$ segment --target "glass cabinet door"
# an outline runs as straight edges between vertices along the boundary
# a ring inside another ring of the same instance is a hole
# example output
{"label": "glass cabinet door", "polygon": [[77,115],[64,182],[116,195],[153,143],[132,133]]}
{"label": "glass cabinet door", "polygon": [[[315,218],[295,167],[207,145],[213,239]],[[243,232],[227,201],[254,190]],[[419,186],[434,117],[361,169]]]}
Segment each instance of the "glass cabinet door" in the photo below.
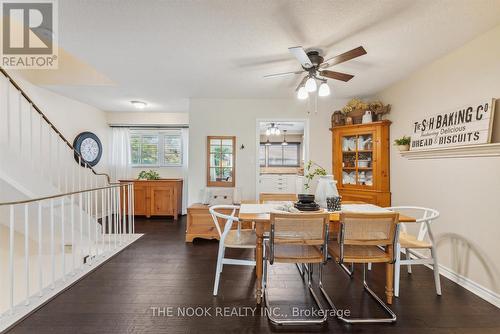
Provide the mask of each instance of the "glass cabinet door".
{"label": "glass cabinet door", "polygon": [[343,185],[360,186],[373,186],[373,134],[369,133],[360,135],[342,136],[341,138],[342,152],[342,179],[341,181]]}
{"label": "glass cabinet door", "polygon": [[235,137],[207,137],[208,144],[207,153],[207,186],[225,186],[230,187],[234,186],[234,176],[235,174],[234,169],[235,153],[234,149],[235,141]]}

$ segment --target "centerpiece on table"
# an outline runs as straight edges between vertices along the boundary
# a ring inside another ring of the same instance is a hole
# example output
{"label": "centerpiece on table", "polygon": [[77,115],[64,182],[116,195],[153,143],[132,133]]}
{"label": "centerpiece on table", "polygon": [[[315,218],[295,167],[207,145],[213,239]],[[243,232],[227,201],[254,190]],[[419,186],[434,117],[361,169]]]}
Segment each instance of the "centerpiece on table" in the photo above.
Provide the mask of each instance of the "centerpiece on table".
{"label": "centerpiece on table", "polygon": [[338,197],[339,195],[333,175],[328,175],[325,169],[316,163],[310,160],[305,167],[305,175],[306,181],[304,185],[305,190],[309,192],[311,188],[310,184],[315,177],[319,177],[318,182],[315,193],[315,195],[309,194],[298,194],[299,202],[307,201],[311,202],[315,200],[318,206],[322,208],[327,208],[327,198]]}

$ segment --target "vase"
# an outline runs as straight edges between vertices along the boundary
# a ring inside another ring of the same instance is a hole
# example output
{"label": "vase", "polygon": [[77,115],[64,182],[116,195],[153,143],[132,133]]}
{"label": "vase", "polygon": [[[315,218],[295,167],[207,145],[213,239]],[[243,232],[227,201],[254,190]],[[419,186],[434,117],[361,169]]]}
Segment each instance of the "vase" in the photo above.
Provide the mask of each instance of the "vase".
{"label": "vase", "polygon": [[316,190],[315,195],[315,200],[318,205],[322,208],[327,208],[327,197],[339,196],[339,194],[336,185],[337,181],[333,180],[333,175],[326,175],[324,176],[320,176]]}
{"label": "vase", "polygon": [[399,151],[409,151],[410,147],[410,145],[396,145]]}

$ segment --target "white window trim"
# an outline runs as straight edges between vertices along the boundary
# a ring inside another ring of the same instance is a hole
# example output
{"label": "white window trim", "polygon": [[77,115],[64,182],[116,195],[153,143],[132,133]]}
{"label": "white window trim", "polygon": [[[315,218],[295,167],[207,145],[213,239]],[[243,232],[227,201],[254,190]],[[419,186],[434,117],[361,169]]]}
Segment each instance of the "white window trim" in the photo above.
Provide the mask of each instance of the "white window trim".
{"label": "white window trim", "polygon": [[[170,130],[136,129],[131,129],[130,136],[137,135],[143,136],[144,135],[158,135],[158,149],[157,164],[135,164],[130,161],[130,166],[133,168],[142,168],[177,167],[182,167],[184,162],[183,155],[184,157],[184,148],[182,134],[181,130],[174,129]],[[164,154],[165,150],[164,143],[164,137],[167,135],[178,135],[180,140],[180,162],[176,164],[168,163],[164,162]],[[141,150],[142,148],[142,142],[141,144]],[[132,156],[130,153],[130,157]]]}

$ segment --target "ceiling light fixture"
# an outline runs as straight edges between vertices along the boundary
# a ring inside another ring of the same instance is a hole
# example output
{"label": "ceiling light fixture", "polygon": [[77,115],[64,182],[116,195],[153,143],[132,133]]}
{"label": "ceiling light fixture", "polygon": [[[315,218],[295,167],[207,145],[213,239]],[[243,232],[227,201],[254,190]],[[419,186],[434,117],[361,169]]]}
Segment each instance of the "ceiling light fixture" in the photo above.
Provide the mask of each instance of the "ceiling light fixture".
{"label": "ceiling light fixture", "polygon": [[130,102],[134,107],[138,109],[142,109],[146,108],[147,104],[146,102],[134,100],[135,101],[130,101]]}
{"label": "ceiling light fixture", "polygon": [[308,97],[308,93],[305,87],[303,86],[301,87],[300,87],[297,93],[297,98],[301,100],[307,99]]}
{"label": "ceiling light fixture", "polygon": [[325,80],[320,86],[318,92],[318,96],[323,97],[329,96],[330,94],[330,89],[328,85]]}
{"label": "ceiling light fixture", "polygon": [[280,144],[283,146],[287,146],[288,144],[288,142],[286,140],[286,134],[287,130],[283,130],[283,142]]}
{"label": "ceiling light fixture", "polygon": [[270,123],[270,125],[266,130],[266,136],[279,136],[281,132],[279,128],[274,124],[276,123]]}
{"label": "ceiling light fixture", "polygon": [[266,146],[270,146],[271,145],[271,141],[270,143],[269,138],[267,138],[267,140],[264,145]]}
{"label": "ceiling light fixture", "polygon": [[305,88],[307,91],[308,92],[312,92],[316,91],[317,87],[317,84],[315,78],[311,76],[311,77],[308,78],[305,84]]}

